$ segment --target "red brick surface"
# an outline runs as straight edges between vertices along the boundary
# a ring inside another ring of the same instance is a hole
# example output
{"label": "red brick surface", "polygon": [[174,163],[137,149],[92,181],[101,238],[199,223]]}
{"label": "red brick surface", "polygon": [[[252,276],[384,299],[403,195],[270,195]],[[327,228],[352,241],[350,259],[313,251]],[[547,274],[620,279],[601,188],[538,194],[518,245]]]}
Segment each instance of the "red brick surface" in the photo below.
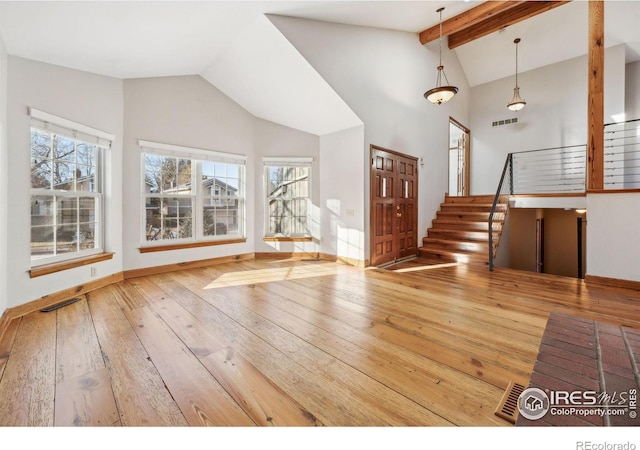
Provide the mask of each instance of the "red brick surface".
{"label": "red brick surface", "polygon": [[[602,417],[598,415],[560,415],[549,412],[539,420],[529,420],[520,415],[516,423],[517,426],[640,426],[640,418],[634,417],[629,408],[628,400],[621,402],[633,390],[640,391],[640,331],[607,323],[556,313],[551,313],[539,348],[537,360],[528,386],[540,388],[548,394],[552,391],[593,391],[602,396],[608,396],[609,401],[604,401],[595,407],[613,410],[620,404],[625,407],[624,414]],[[640,404],[634,412],[640,413]]]}

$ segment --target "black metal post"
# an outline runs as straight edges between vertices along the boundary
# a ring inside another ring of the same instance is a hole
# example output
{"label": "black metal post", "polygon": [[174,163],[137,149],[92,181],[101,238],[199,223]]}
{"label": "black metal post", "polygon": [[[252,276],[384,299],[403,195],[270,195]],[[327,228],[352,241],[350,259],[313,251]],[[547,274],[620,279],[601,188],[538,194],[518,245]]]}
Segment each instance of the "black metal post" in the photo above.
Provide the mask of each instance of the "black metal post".
{"label": "black metal post", "polygon": [[582,262],[583,258],[582,244],[583,240],[582,237],[582,233],[583,217],[577,217],[577,254],[578,262],[577,260],[578,270],[578,278],[581,279],[583,278],[583,266]]}

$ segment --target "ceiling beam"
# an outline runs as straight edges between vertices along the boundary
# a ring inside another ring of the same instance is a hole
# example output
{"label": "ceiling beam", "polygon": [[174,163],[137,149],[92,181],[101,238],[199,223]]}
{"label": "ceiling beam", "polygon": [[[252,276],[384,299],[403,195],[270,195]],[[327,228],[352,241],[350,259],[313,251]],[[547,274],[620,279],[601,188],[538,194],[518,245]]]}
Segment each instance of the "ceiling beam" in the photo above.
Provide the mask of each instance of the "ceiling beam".
{"label": "ceiling beam", "polygon": [[[477,24],[497,14],[514,7],[523,2],[521,1],[487,1],[442,22],[442,28],[443,36],[447,36],[451,34]],[[439,38],[440,34],[440,23],[431,27],[419,33],[420,41],[423,45]]]}
{"label": "ceiling beam", "polygon": [[520,2],[516,5],[476,24],[452,33],[448,37],[448,45],[450,49],[458,47],[479,38],[506,27],[530,18],[570,2],[572,0],[551,0],[549,1],[528,1]]}

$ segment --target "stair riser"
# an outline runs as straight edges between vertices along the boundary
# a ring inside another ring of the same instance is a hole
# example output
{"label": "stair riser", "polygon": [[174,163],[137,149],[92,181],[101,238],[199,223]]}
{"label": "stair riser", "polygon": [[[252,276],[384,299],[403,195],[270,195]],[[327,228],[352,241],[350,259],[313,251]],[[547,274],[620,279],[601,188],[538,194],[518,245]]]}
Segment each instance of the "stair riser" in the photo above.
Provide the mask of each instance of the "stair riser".
{"label": "stair riser", "polygon": [[[453,220],[441,219],[435,219],[432,223],[433,229],[448,229],[453,230],[476,231],[483,231],[488,232],[488,222],[466,221]],[[494,225],[494,231],[499,231],[501,228],[501,223],[497,221]]]}
{"label": "stair riser", "polygon": [[457,254],[454,252],[448,252],[445,250],[419,248],[419,254],[420,257],[428,258],[440,260],[443,262],[454,262],[482,264],[484,265],[488,264],[488,255],[470,254]]}
{"label": "stair riser", "polygon": [[[441,211],[456,212],[456,211],[463,212],[490,212],[492,208],[492,205],[478,204],[469,204],[447,203],[442,203],[441,206]],[[506,212],[506,205],[496,205],[496,211],[501,212]]]}
{"label": "stair riser", "polygon": [[[451,240],[473,241],[488,242],[489,238],[488,231],[472,231],[458,230],[444,229],[430,228],[427,232],[427,237],[432,238]],[[498,239],[498,233],[494,232],[494,239]]]}
{"label": "stair riser", "polygon": [[488,203],[492,204],[496,195],[481,195],[479,196],[445,196],[445,203]]}
{"label": "stair riser", "polygon": [[483,253],[488,252],[488,244],[467,242],[459,241],[439,242],[435,242],[428,239],[430,238],[423,238],[423,247],[429,248],[450,250],[455,251],[462,251],[478,253]]}
{"label": "stair riser", "polygon": [[[464,213],[441,211],[437,211],[437,219],[449,219],[476,222],[482,221],[487,222],[489,217],[489,212],[484,213],[482,212],[474,212]],[[504,214],[500,213],[496,213],[494,216],[494,221],[500,221],[504,220]]]}

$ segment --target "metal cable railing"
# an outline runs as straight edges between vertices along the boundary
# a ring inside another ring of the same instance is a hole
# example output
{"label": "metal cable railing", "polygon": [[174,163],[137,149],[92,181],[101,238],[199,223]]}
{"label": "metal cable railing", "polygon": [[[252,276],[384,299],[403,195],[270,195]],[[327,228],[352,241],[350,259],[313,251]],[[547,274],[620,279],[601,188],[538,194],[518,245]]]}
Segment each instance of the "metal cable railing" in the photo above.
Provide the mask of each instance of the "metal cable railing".
{"label": "metal cable railing", "polygon": [[623,122],[606,124],[604,130],[604,189],[635,189],[640,188],[640,118]]}
{"label": "metal cable railing", "polygon": [[576,193],[585,191],[586,157],[586,145],[570,146],[513,153],[513,176],[514,190],[512,194],[543,194],[566,193]]}

